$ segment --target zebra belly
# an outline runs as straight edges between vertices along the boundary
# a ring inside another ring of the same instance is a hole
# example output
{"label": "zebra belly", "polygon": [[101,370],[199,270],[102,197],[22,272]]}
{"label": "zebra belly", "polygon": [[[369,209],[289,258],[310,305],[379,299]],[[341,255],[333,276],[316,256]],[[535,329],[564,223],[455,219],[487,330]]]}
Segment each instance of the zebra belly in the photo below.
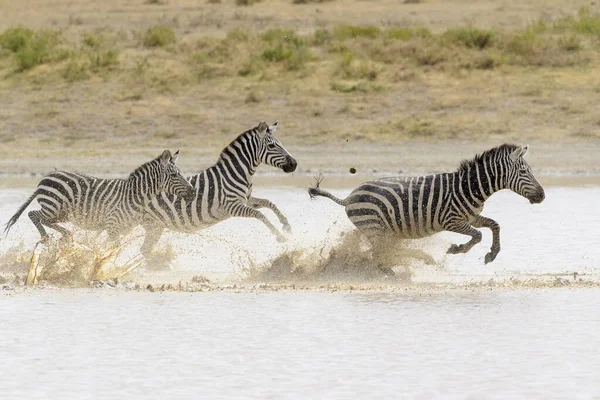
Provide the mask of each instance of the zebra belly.
{"label": "zebra belly", "polygon": [[201,197],[197,197],[193,202],[187,202],[183,199],[167,195],[163,193],[152,200],[146,210],[147,214],[145,220],[149,219],[163,227],[172,230],[183,232],[192,232],[209,227],[227,218],[227,216],[217,210],[210,210],[210,207],[203,203]]}
{"label": "zebra belly", "polygon": [[428,186],[422,184],[424,179],[432,179],[429,177],[417,177],[413,178],[381,180],[365,183],[355,190],[350,197],[351,203],[346,206],[346,212],[348,217],[358,229],[369,235],[391,235],[403,238],[420,238],[429,236],[443,230],[441,225],[439,211],[436,206],[442,202],[439,196],[439,191],[434,193]]}

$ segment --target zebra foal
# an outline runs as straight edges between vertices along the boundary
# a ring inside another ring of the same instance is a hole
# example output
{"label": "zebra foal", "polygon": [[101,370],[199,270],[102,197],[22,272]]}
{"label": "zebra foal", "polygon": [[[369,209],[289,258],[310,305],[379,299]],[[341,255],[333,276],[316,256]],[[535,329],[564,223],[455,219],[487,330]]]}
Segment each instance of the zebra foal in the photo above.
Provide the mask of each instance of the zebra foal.
{"label": "zebra foal", "polygon": [[375,249],[381,243],[385,236],[395,236],[401,238],[419,238],[443,231],[449,231],[466,235],[472,237],[467,243],[459,245],[453,244],[448,250],[449,254],[465,253],[482,240],[481,231],[475,229],[485,227],[491,229],[493,237],[492,249],[485,257],[485,264],[494,261],[500,250],[499,226],[496,221],[481,215],[484,203],[492,194],[503,189],[509,189],[526,198],[533,204],[540,203],[545,199],[544,189],[536,179],[524,158],[529,146],[518,146],[510,144],[505,144],[486,151],[470,160],[465,160],[455,172],[424,176],[384,178],[364,183],[353,191],[347,198],[342,200],[319,188],[320,181],[308,191],[311,197],[324,196],[345,207],[346,214],[354,225],[366,236]]}
{"label": "zebra foal", "polygon": [[60,225],[61,222],[70,222],[84,229],[100,231],[107,230],[111,241],[117,241],[121,233],[126,233],[142,221],[144,207],[160,192],[166,192],[189,198],[194,195],[193,188],[182,175],[181,170],[176,166],[179,150],[173,155],[166,149],[159,157],[139,167],[125,179],[102,179],[82,174],[59,171],[51,173],[42,179],[33,193],[6,224],[5,233],[9,231],[32,201],[36,198],[42,209],[28,212],[29,217],[40,233],[42,242],[46,242],[49,237],[44,226],[62,233],[62,239],[70,240],[72,233]]}
{"label": "zebra foal", "polygon": [[270,208],[278,218],[285,231],[290,232],[290,226],[287,219],[270,200],[252,197],[252,184],[253,176],[258,166],[263,163],[282,169],[285,173],[291,173],[296,169],[297,163],[274,135],[278,125],[277,121],[269,127],[265,122],[260,122],[258,126],[244,132],[224,148],[215,164],[202,172],[189,178],[189,182],[194,186],[194,199],[183,199],[175,195],[163,193],[155,198],[148,204],[143,224],[147,233],[141,251],[144,256],[149,255],[165,229],[183,232],[193,232],[210,226],[231,217],[256,218],[266,225],[279,242],[287,240],[258,209],[263,208]]}

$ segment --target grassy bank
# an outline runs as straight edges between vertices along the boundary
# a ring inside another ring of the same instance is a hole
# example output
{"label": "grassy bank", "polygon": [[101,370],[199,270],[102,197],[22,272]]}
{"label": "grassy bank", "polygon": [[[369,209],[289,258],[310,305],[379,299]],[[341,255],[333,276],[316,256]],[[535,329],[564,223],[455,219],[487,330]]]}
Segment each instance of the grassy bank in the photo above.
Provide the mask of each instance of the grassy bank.
{"label": "grassy bank", "polygon": [[[20,157],[34,159],[49,157],[58,161],[61,157],[118,158],[124,149],[129,157],[145,158],[164,148],[186,148],[211,159],[233,136],[263,120],[281,120],[280,136],[292,150],[318,152],[333,148],[373,148],[410,141],[482,141],[487,146],[509,141],[595,141],[600,138],[596,99],[600,90],[599,64],[600,18],[592,9],[545,14],[526,23],[501,27],[506,11],[490,9],[487,24],[453,23],[417,24],[395,20],[379,24],[365,24],[357,17],[347,22],[316,19],[306,29],[277,29],[275,15],[287,16],[285,26],[295,26],[288,17],[298,10],[334,9],[340,2],[301,4],[266,1],[247,6],[225,3],[198,6],[199,11],[178,11],[169,3],[144,3],[120,14],[114,9],[103,10],[107,25],[91,24],[92,16],[70,17],[64,22],[32,28],[17,23],[0,32],[0,155],[10,160],[18,148]],[[362,10],[369,22],[395,12],[395,2],[373,1],[373,11],[363,2],[354,3],[350,11]],[[431,14],[456,16],[455,10],[448,5],[423,3],[405,7],[431,7]],[[233,18],[212,19],[216,8],[221,8]],[[124,21],[128,15],[132,22],[119,27],[114,21]],[[260,15],[271,11],[271,16],[262,25]],[[213,14],[202,12],[208,6]]]}
{"label": "grassy bank", "polygon": [[83,33],[78,37],[67,37],[58,29],[31,30],[25,27],[10,28],[0,35],[0,70],[5,79],[40,85],[82,81],[95,78],[106,80],[132,79],[136,86],[161,92],[176,91],[181,87],[224,78],[238,78],[240,85],[251,81],[296,80],[313,77],[333,91],[345,93],[383,91],[398,81],[413,79],[418,73],[436,71],[454,75],[473,70],[501,70],[509,66],[535,68],[571,68],[598,64],[597,52],[600,42],[600,18],[583,7],[576,15],[560,17],[550,21],[536,20],[520,30],[482,30],[471,25],[450,28],[440,33],[433,33],[426,27],[406,27],[400,26],[381,28],[375,26],[339,25],[301,36],[293,30],[275,29],[258,32],[243,28],[229,30],[225,38],[205,37],[195,38],[179,37],[169,25],[159,25],[136,31],[97,30]]}

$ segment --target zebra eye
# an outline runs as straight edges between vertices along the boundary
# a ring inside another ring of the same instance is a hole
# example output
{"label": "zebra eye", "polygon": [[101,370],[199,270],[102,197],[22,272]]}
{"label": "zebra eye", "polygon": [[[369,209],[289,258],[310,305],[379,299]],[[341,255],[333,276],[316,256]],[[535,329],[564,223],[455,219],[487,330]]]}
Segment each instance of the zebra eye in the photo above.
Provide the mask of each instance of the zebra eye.
{"label": "zebra eye", "polygon": [[267,148],[268,146],[268,149],[272,150],[276,148],[276,145],[273,143],[268,143]]}

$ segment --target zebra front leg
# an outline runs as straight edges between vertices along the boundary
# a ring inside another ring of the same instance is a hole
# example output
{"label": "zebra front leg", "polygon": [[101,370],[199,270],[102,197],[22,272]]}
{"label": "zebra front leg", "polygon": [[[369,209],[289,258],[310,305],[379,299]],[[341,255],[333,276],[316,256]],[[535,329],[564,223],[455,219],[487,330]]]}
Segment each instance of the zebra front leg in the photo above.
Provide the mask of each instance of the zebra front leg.
{"label": "zebra front leg", "polygon": [[232,217],[236,217],[255,218],[259,220],[268,227],[272,234],[276,236],[278,242],[284,242],[288,239],[276,229],[273,225],[262,213],[255,209],[251,207],[247,206],[243,204],[237,204],[231,208],[229,212]]}
{"label": "zebra front leg", "polygon": [[467,253],[473,246],[481,241],[482,236],[481,232],[474,228],[466,222],[459,222],[447,227],[446,226],[446,230],[453,232],[471,236],[471,240],[464,244],[460,245],[452,244],[446,253],[450,254]]}
{"label": "zebra front leg", "polygon": [[156,226],[144,226],[146,231],[146,235],[143,243],[140,249],[140,253],[142,254],[145,259],[149,259],[153,249],[160,239],[162,235],[164,229],[160,227]]}
{"label": "zebra front leg", "polygon": [[263,208],[267,208],[271,210],[278,218],[283,227],[283,230],[287,233],[291,233],[291,227],[287,219],[274,203],[267,199],[263,199],[254,197],[248,197],[248,206],[256,209]]}
{"label": "zebra front leg", "polygon": [[485,264],[494,261],[496,257],[500,250],[500,227],[498,223],[492,219],[479,215],[477,215],[473,221],[472,224],[474,227],[479,228],[485,227],[490,229],[492,232],[492,238],[493,242],[490,252],[486,254],[485,259]]}

